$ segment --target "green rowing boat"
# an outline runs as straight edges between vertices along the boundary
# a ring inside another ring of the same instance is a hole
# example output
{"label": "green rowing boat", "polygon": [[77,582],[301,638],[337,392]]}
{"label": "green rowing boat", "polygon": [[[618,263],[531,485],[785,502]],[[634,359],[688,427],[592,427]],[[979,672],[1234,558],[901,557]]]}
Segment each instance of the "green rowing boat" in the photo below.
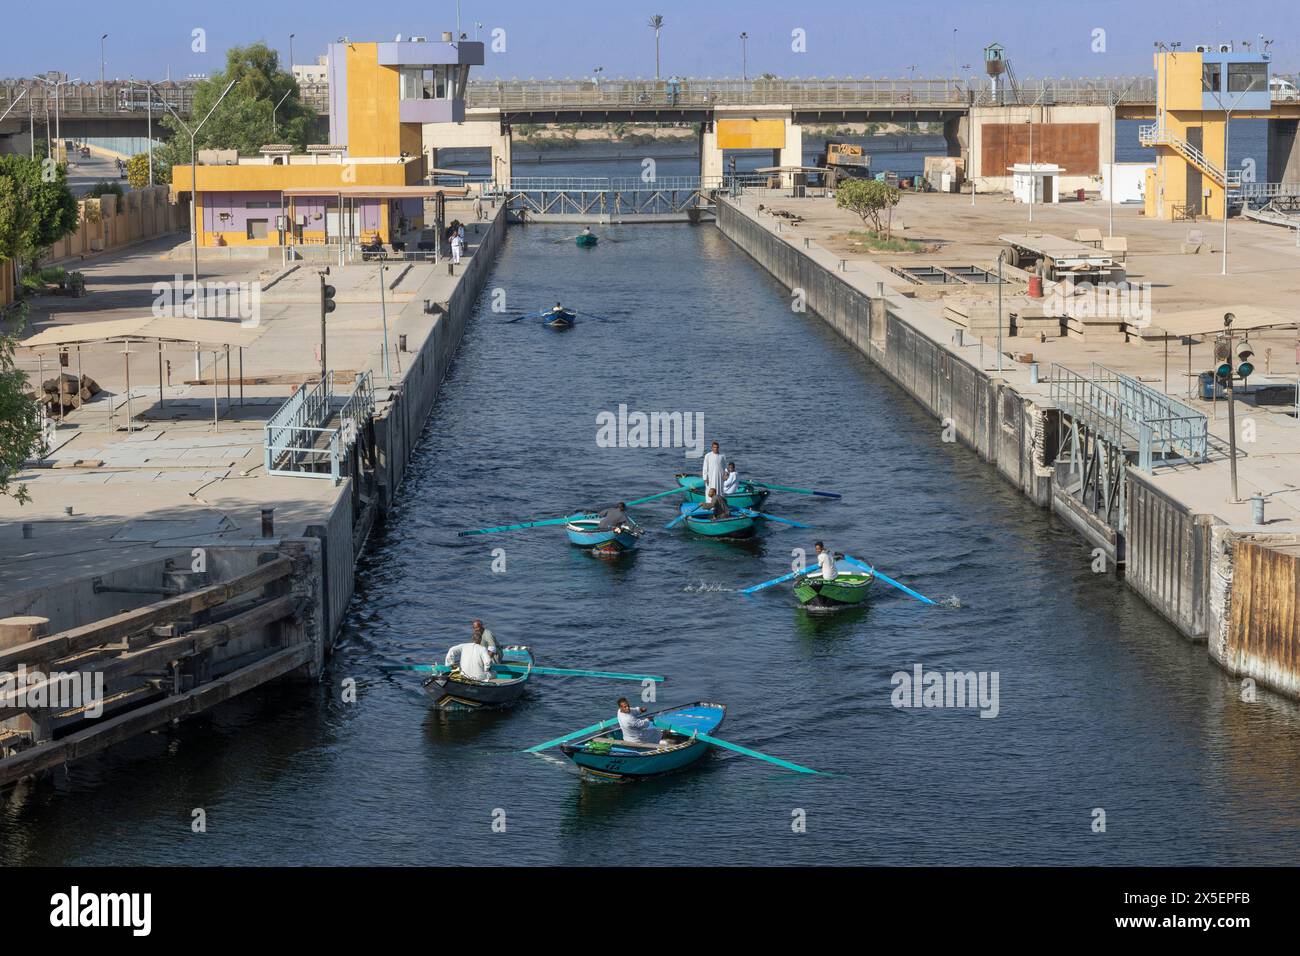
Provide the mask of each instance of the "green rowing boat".
{"label": "green rowing boat", "polygon": [[854,572],[842,572],[830,581],[823,581],[819,574],[805,575],[795,580],[794,593],[802,605],[811,608],[826,609],[857,605],[863,603],[875,578],[873,574]]}

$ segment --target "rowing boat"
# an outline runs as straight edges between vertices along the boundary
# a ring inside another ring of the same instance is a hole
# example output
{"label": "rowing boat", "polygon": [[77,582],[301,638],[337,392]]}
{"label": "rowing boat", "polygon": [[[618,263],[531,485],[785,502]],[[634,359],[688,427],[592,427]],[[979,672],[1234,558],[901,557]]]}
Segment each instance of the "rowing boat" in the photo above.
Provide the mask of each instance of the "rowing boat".
{"label": "rowing boat", "polygon": [[591,233],[583,233],[575,236],[575,242],[578,247],[585,248],[594,247],[598,241],[598,236]]}
{"label": "rowing boat", "polygon": [[[621,730],[606,731],[600,730],[584,738],[560,744],[562,752],[581,768],[582,772],[601,778],[627,781],[651,778],[680,770],[693,764],[708,752],[710,744],[685,734],[666,731],[660,744],[641,744],[624,741]],[[725,705],[705,702],[697,702],[686,706],[665,708],[648,714],[661,726],[671,726],[677,731],[709,734],[723,722],[726,710]]]}
{"label": "rowing boat", "polygon": [[802,605],[811,609],[830,609],[858,605],[864,601],[875,578],[873,574],[862,572],[842,572],[830,581],[822,581],[819,572],[799,577],[795,580],[794,593]]}
{"label": "rowing boat", "polygon": [[[523,645],[513,645],[502,649],[502,663],[513,665],[512,671],[506,671],[486,681],[469,680],[457,669],[449,673],[436,673],[425,682],[424,689],[433,699],[435,707],[445,710],[473,710],[509,707],[524,695],[534,664],[531,648]],[[521,667],[524,673],[519,673],[514,669]]]}
{"label": "rowing boat", "polygon": [[600,519],[593,517],[585,517],[571,520],[564,526],[570,542],[577,547],[591,550],[598,553],[617,554],[633,550],[638,546],[643,530],[629,515],[628,522],[617,530],[607,531],[599,530]]}
{"label": "rowing boat", "polygon": [[[759,511],[770,493],[767,489],[758,487],[749,481],[741,481],[737,493],[725,495],[726,501],[730,508],[746,508]],[[675,476],[680,486],[689,490],[684,493],[684,501],[701,502],[705,500],[703,477],[679,474]]]}
{"label": "rowing boat", "polygon": [[576,313],[558,306],[542,314],[543,324],[548,328],[562,330],[572,328],[576,322]]}
{"label": "rowing boat", "polygon": [[701,506],[694,502],[685,502],[680,507],[680,511],[685,516],[685,523],[690,530],[705,537],[720,538],[745,538],[754,535],[754,518],[746,514],[734,513],[725,517],[716,517],[710,512],[693,514]]}

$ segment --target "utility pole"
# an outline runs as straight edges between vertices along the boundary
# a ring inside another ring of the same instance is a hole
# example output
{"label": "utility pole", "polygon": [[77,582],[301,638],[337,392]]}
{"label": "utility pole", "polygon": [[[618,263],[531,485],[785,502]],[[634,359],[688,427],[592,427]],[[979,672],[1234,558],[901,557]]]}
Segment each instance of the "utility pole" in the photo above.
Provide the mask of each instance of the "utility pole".
{"label": "utility pole", "polygon": [[1238,488],[1234,392],[1233,388],[1234,372],[1232,365],[1234,354],[1231,326],[1234,316],[1231,312],[1224,315],[1224,325],[1227,330],[1227,362],[1229,369],[1225,384],[1225,390],[1228,408],[1231,491],[1231,499],[1234,504],[1238,501]]}
{"label": "utility pole", "polygon": [[326,315],[336,309],[334,298],[336,289],[326,283],[326,277],[330,275],[330,267],[326,266],[323,270],[318,271],[320,283],[320,344],[319,348],[320,358],[321,382],[325,383],[327,374],[326,333]]}
{"label": "utility pole", "polygon": [[105,81],[105,41],[109,34],[104,32],[100,38],[101,51],[100,66],[99,106],[99,111],[103,113],[103,96]]}
{"label": "utility pole", "polygon": [[383,367],[385,378],[390,380],[391,376],[389,358],[389,345],[386,306],[385,281],[386,265],[381,264],[379,268],[379,287],[381,302],[381,311],[383,331]]}
{"label": "utility pole", "polygon": [[1003,370],[1003,343],[1002,339],[1003,317],[1003,305],[1002,300],[1003,282],[1002,273],[1006,250],[999,251],[997,263],[997,272],[998,286],[997,293],[998,311],[997,342],[997,371],[1000,376]]}
{"label": "utility pole", "polygon": [[742,42],[742,81],[747,81],[747,45],[748,33],[741,31],[740,38]]}

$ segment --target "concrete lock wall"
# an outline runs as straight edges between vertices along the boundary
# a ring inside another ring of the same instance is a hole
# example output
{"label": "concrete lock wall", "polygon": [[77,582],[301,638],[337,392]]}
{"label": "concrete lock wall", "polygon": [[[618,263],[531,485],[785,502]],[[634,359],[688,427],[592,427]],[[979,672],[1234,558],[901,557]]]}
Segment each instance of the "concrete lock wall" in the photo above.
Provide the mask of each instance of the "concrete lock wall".
{"label": "concrete lock wall", "polygon": [[1141,472],[1130,468],[1127,473],[1126,558],[1125,576],[1130,586],[1186,636],[1195,640],[1205,640],[1210,630],[1210,569],[1212,565],[1211,532],[1214,520],[1211,516],[1195,514],[1157,489]]}
{"label": "concrete lock wall", "polygon": [[905,298],[887,295],[882,286],[877,296],[866,295],[723,201],[718,206],[718,228],[785,285],[804,290],[807,306],[886,373],[935,417],[939,428],[951,426],[953,437],[976,452],[1041,507],[1051,505],[1051,464],[1055,457],[1055,410],[1041,408],[998,379],[978,369],[917,331],[907,320],[906,311],[916,306]]}

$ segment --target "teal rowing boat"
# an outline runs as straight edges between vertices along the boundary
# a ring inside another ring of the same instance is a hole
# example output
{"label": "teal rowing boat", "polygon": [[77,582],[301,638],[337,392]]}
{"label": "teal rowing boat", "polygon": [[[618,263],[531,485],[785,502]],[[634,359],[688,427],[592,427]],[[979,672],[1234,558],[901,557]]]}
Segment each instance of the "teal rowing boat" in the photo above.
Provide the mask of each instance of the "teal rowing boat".
{"label": "teal rowing boat", "polygon": [[584,233],[576,236],[575,241],[576,245],[581,248],[588,248],[596,246],[599,238],[593,233]]}
{"label": "teal rowing boat", "polygon": [[745,514],[735,513],[725,517],[716,517],[710,512],[693,514],[701,506],[694,502],[687,502],[680,505],[680,510],[685,519],[685,523],[690,530],[702,536],[714,538],[745,538],[753,535],[755,522],[753,517]]}
{"label": "teal rowing boat", "polygon": [[[759,510],[770,493],[767,489],[759,487],[748,481],[741,481],[737,493],[725,495],[728,506],[733,509],[740,508]],[[704,481],[703,477],[677,474],[676,479],[680,486],[689,490],[684,493],[684,501],[703,502],[705,498],[704,491]]]}

